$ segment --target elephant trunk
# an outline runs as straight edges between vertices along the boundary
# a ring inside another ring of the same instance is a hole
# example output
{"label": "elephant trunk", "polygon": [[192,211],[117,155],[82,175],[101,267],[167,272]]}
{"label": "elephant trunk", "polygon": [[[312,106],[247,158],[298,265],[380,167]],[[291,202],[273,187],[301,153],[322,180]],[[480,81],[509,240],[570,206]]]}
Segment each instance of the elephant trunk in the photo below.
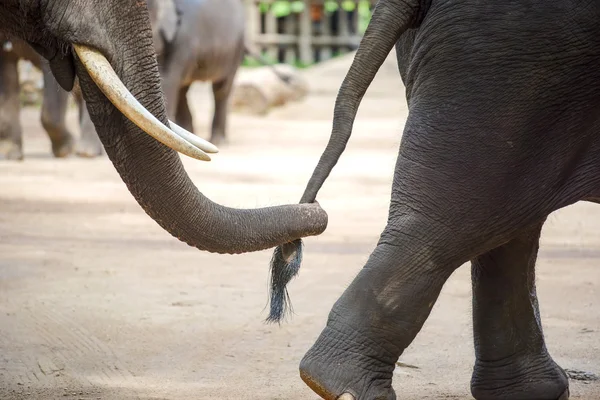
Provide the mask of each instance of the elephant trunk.
{"label": "elephant trunk", "polygon": [[[327,215],[317,204],[305,205],[290,205],[250,210],[227,208],[213,202],[201,194],[187,174],[177,153],[146,134],[126,117],[109,101],[92,80],[93,74],[80,57],[76,62],[76,70],[89,113],[109,158],[134,197],[148,215],[172,235],[192,246],[211,252],[232,254],[261,250],[303,237],[322,233],[327,226]],[[133,32],[124,25],[122,33],[115,29],[116,38],[125,38],[136,46],[116,45],[102,49],[100,41],[96,47],[102,54],[106,54],[110,64],[124,85],[139,102],[164,125],[168,126],[164,97],[160,89],[160,79],[150,29],[143,29]],[[147,12],[131,17],[145,20],[138,21],[138,26],[150,26]],[[82,46],[75,45],[76,50]]]}

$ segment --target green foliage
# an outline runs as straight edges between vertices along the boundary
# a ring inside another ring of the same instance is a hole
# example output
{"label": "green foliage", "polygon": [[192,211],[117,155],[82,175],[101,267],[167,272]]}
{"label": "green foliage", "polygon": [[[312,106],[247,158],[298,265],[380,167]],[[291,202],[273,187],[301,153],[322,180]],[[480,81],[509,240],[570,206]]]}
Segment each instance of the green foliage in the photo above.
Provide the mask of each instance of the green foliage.
{"label": "green foliage", "polygon": [[371,17],[370,5],[368,1],[364,1],[359,3],[358,12],[358,31],[363,35],[370,21]]}
{"label": "green foliage", "polygon": [[[271,10],[276,17],[284,17],[293,13],[299,13],[303,11],[305,6],[305,1],[288,1],[282,0],[271,3]],[[371,1],[366,0],[358,2],[358,32],[363,35],[369,23],[371,16],[370,6]],[[245,67],[258,67],[262,65],[257,60],[246,56],[242,64]],[[339,8],[336,1],[326,1],[324,4],[325,12],[330,13],[335,11]],[[356,9],[355,1],[346,0],[341,3],[342,8],[346,11],[352,11]],[[305,64],[299,61],[292,63],[296,68],[306,68],[315,64]],[[260,3],[259,9],[263,14],[269,10],[269,3]],[[269,57],[265,54],[262,55],[272,64],[276,64],[278,61]],[[332,56],[333,59],[341,54],[335,53]]]}
{"label": "green foliage", "polygon": [[[246,56],[243,61],[242,64],[243,67],[254,68],[264,66],[252,57]],[[296,68],[301,69],[309,67],[315,64],[307,64],[297,60],[290,64]],[[263,58],[271,64],[277,64],[278,62],[277,60],[270,57],[263,53]]]}
{"label": "green foliage", "polygon": [[[290,1],[282,0],[280,1],[275,1],[270,5],[272,13],[277,17],[284,17],[292,13],[299,13],[303,11],[305,6],[305,1]],[[370,1],[366,0],[359,3],[359,16],[367,15],[367,17],[370,17],[369,7]],[[335,1],[326,1],[323,6],[327,12],[333,12],[338,9],[338,3]],[[346,0],[341,3],[342,8],[347,11],[353,11],[356,7],[355,2],[348,0]],[[261,13],[266,13],[269,9],[269,3],[259,3],[259,9]]]}

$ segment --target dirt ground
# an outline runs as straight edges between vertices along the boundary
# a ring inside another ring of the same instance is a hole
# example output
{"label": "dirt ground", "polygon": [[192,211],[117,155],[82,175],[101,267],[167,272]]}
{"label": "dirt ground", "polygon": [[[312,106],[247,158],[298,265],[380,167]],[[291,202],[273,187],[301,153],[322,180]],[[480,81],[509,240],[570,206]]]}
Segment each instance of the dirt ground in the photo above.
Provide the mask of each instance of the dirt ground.
{"label": "dirt ground", "polygon": [[[305,241],[305,258],[300,275],[289,287],[296,315],[282,326],[265,325],[269,251],[235,256],[205,254],[172,238],[147,216],[135,202],[107,159],[51,159],[49,145],[39,123],[39,111],[31,108],[24,111],[26,161],[0,163],[0,399],[317,399],[298,377],[298,362],[322,329],[331,306],[366,261],[385,223],[394,162],[407,110],[395,64],[387,62],[363,102],[351,143],[318,197],[330,217],[325,234]],[[185,166],[199,188],[212,199],[229,206],[252,207],[297,202],[328,138],[334,98],[348,62],[341,59],[308,72],[313,92],[305,102],[286,106],[265,117],[232,115],[230,120],[231,142],[208,164],[184,158]],[[553,214],[545,226],[538,266],[538,292],[549,351],[563,367],[600,374],[600,206],[581,203]],[[463,266],[449,279],[427,323],[400,360],[419,368],[397,368],[394,383],[399,399],[470,399],[469,382],[473,361],[469,266]],[[197,130],[206,136],[212,105],[205,86],[198,84],[193,93]],[[600,399],[600,382],[570,381],[573,399]],[[70,112],[70,123],[74,125],[75,111]]]}

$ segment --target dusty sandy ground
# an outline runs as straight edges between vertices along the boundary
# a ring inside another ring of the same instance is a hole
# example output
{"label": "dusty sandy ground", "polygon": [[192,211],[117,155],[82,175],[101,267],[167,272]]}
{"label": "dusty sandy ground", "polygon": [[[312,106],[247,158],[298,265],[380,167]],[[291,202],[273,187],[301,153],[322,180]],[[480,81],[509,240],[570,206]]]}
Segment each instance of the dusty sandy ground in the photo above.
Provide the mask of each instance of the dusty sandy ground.
{"label": "dusty sandy ground", "polygon": [[[49,155],[49,146],[38,122],[40,112],[29,108],[21,115],[26,131],[26,161],[0,163],[0,399],[317,399],[298,377],[297,365],[324,325],[329,309],[365,262],[385,222],[395,157],[407,111],[394,63],[388,63],[364,100],[348,149],[318,197],[330,216],[329,228],[321,237],[307,239],[302,273],[289,287],[296,315],[281,327],[264,324],[270,251],[236,256],[211,255],[199,252],[174,239],[148,218],[134,201],[106,158],[54,160]],[[231,142],[210,164],[183,159],[189,173],[205,195],[229,206],[250,207],[297,202],[328,138],[334,97],[348,62],[320,67],[311,72],[311,84],[316,90],[306,102],[279,109],[266,118],[231,115]],[[538,268],[538,291],[548,348],[562,366],[600,374],[600,206],[579,204],[553,214],[546,225]],[[400,360],[420,368],[398,368],[394,383],[400,399],[469,399],[469,380],[474,358],[472,346],[469,267],[464,265],[451,277],[421,333]],[[211,103],[203,85],[194,91],[197,130],[207,132]],[[600,382],[571,382],[572,399],[600,399]]]}

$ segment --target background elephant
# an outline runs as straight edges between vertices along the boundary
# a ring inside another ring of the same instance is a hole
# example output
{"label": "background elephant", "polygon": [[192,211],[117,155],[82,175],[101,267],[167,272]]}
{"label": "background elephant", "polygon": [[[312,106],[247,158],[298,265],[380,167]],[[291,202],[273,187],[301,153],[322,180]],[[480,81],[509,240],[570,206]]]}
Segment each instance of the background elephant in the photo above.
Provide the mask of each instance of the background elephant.
{"label": "background elephant", "polygon": [[192,118],[187,99],[187,93],[191,84],[195,81],[211,81],[214,99],[214,113],[211,130],[210,141],[214,143],[222,143],[226,137],[227,107],[235,75],[243,59],[245,52],[245,14],[243,4],[240,0],[174,0],[174,4],[179,15],[179,20],[175,35],[171,37],[162,34],[162,41],[156,48],[163,48],[159,61],[167,103],[168,115],[180,125],[190,131],[193,130]]}
{"label": "background elephant", "polygon": [[13,118],[20,113],[20,92],[18,66],[19,59],[24,59],[29,61],[35,66],[42,71],[45,83],[44,87],[43,100],[41,106],[41,121],[50,139],[53,153],[55,157],[65,157],[72,153],[74,146],[74,140],[73,136],[66,127],[65,118],[68,97],[68,93],[61,89],[52,76],[46,61],[25,42],[18,39],[9,40],[1,37],[0,66],[2,73],[0,84],[0,157],[19,160],[23,158],[22,141],[22,130],[19,118]]}
{"label": "background elephant", "polygon": [[66,157],[75,151],[81,156],[95,155],[101,145],[100,141],[83,103],[83,99],[77,83],[72,93],[80,110],[79,118],[81,135],[76,145],[74,136],[69,130],[66,123],[66,116],[69,95],[55,80],[46,61],[24,41],[14,38],[10,40],[6,37],[1,37],[0,42],[2,49],[0,53],[0,68],[2,72],[0,83],[0,158],[19,160],[23,159],[22,138],[22,128],[19,118],[13,118],[20,113],[20,89],[18,71],[18,60],[23,59],[29,61],[36,67],[42,71],[44,84],[41,108],[41,122],[49,137],[53,155],[58,158]]}
{"label": "background elephant", "polygon": [[[187,94],[190,87],[195,81],[211,82],[214,101],[214,110],[210,138],[211,143],[219,144],[226,141],[228,105],[231,92],[236,74],[245,55],[253,56],[261,65],[270,65],[260,54],[251,50],[245,39],[246,20],[243,2],[239,0],[149,0],[148,4],[153,20],[155,36],[155,46],[159,55],[159,63],[167,104],[168,115],[175,122],[189,131],[193,132],[193,121],[188,102]],[[289,82],[289,77],[272,67],[272,72],[285,83]]]}
{"label": "background elephant", "polygon": [[[41,122],[49,137],[54,156],[60,158],[68,156],[74,152],[82,157],[94,157],[102,154],[103,148],[86,108],[77,82],[73,91],[74,98],[79,110],[80,139],[75,146],[74,135],[70,132],[66,124],[66,117],[69,95],[55,80],[46,61],[24,41],[16,38],[9,38],[4,35],[0,37],[2,48],[0,54],[0,68],[2,72],[0,84],[0,158],[19,160],[23,159],[22,140],[22,130],[19,118],[13,118],[20,112],[20,90],[17,64],[20,59],[29,61],[43,73],[43,82],[44,86],[41,109]],[[153,38],[158,51],[162,51],[164,41],[172,41],[178,25],[178,14],[172,1],[149,0],[150,13],[153,29]]]}
{"label": "background elephant", "polygon": [[[187,130],[193,132],[193,123],[187,97],[188,89],[195,80],[213,82],[214,114],[211,132],[211,141],[218,143],[225,140],[228,104],[234,78],[244,55],[250,55],[264,65],[269,64],[262,56],[250,50],[244,41],[245,20],[242,2],[235,0],[147,0],[153,31],[154,44],[159,60],[169,116]],[[41,120],[51,140],[53,153],[57,157],[65,157],[75,151],[78,156],[93,157],[103,154],[102,145],[91,121],[78,90],[73,91],[79,108],[80,138],[75,147],[73,136],[67,128],[65,118],[68,102],[68,95],[56,82],[44,61],[25,42],[4,40],[10,50],[5,50],[0,56],[0,62],[6,71],[0,89],[0,109],[6,110],[0,116],[0,137],[4,144],[0,148],[0,155],[10,159],[22,159],[22,134],[19,121],[12,118],[19,108],[18,99],[17,62],[19,58],[29,60],[44,73],[44,88]],[[288,78],[273,68],[273,73],[287,83]]]}
{"label": "background elephant", "polygon": [[[228,104],[236,73],[245,55],[250,55],[264,65],[268,64],[266,60],[251,50],[245,41],[245,13],[242,0],[147,0],[153,24],[155,47],[159,56],[159,63],[167,104],[168,116],[176,123],[193,133],[193,120],[188,101],[187,94],[191,85],[196,81],[211,82],[214,101],[214,110],[210,137],[210,141],[216,144],[223,143],[226,139]],[[273,68],[273,72],[282,80],[287,81],[287,77]]]}

